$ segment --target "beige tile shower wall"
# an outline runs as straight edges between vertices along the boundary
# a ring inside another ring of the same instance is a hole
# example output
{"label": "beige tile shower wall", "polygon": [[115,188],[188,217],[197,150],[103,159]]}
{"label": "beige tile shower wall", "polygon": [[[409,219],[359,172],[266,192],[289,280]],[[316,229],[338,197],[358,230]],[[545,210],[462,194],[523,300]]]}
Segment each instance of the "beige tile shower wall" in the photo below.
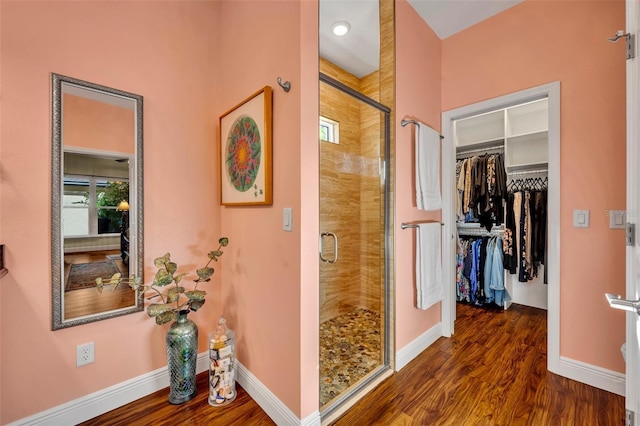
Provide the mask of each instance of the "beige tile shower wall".
{"label": "beige tile shower wall", "polygon": [[[334,232],[339,238],[339,261],[333,264],[321,263],[320,270],[321,281],[320,300],[321,322],[333,318],[358,306],[360,256],[360,218],[358,210],[361,195],[360,186],[359,160],[360,144],[360,110],[359,101],[323,83],[320,86],[320,114],[340,123],[340,144],[321,142],[320,159],[321,163],[320,172],[320,201],[321,232]],[[353,87],[358,82],[325,61],[321,61],[321,71]],[[333,256],[332,238],[324,238],[326,257]]]}
{"label": "beige tile shower wall", "polygon": [[[384,249],[383,244],[384,226],[382,188],[380,180],[380,165],[379,161],[383,153],[384,141],[383,137],[384,115],[377,109],[361,102],[360,106],[361,128],[361,156],[367,167],[361,178],[361,200],[362,208],[360,212],[361,240],[364,246],[361,252],[361,278],[359,298],[359,306],[380,313],[383,285],[383,269]],[[360,92],[379,102],[379,81],[380,73],[376,71],[362,78],[360,82]]]}
{"label": "beige tile shower wall", "polygon": [[[321,194],[323,200],[332,200],[332,204],[322,203],[321,212],[323,231],[331,227],[340,230],[337,234],[340,242],[338,264],[321,264],[322,287],[321,292],[321,321],[326,320],[347,312],[354,307],[362,307],[379,312],[381,303],[383,252],[382,247],[383,231],[381,219],[379,165],[381,115],[376,109],[328,87],[324,83],[321,87],[321,114],[340,122],[340,146],[323,143],[321,153],[322,168],[321,175],[321,189],[332,194]],[[321,71],[374,99],[378,99],[378,72],[372,73],[361,80],[329,62],[321,60]],[[325,241],[330,244],[330,237]],[[352,140],[351,135],[358,137]]]}

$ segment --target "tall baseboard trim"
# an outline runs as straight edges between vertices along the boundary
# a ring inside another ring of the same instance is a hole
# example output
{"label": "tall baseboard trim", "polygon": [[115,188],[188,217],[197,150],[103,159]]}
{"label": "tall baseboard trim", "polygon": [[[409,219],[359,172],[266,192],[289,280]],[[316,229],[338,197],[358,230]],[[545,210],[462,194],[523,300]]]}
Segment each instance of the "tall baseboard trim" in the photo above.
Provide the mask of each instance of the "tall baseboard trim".
{"label": "tall baseboard trim", "polygon": [[[166,366],[153,371],[71,401],[9,424],[8,426],[28,426],[62,424],[76,424],[88,420],[143,397],[169,386],[169,374]],[[207,351],[197,355],[196,373],[200,373],[209,369],[209,355]]]}
{"label": "tall baseboard trim", "polygon": [[[153,371],[52,408],[9,424],[6,426],[31,426],[59,424],[77,424],[88,420],[141,398],[169,386],[169,374],[166,366]],[[238,361],[237,366],[237,381],[278,426],[317,426],[321,425],[319,410],[301,420],[247,369]],[[197,355],[196,374],[209,370],[209,355],[207,351]]]}
{"label": "tall baseboard trim", "polygon": [[442,337],[442,323],[440,322],[432,327],[428,330],[401,349],[396,354],[396,371],[399,371],[439,338]]}
{"label": "tall baseboard trim", "polygon": [[625,396],[625,384],[626,380],[624,374],[592,365],[579,361],[564,357],[560,357],[559,365],[558,371],[554,371],[556,374],[618,395]]}
{"label": "tall baseboard trim", "polygon": [[321,424],[319,410],[313,413],[301,420],[281,401],[244,366],[238,362],[237,365],[237,381],[276,424],[280,426],[318,426]]}

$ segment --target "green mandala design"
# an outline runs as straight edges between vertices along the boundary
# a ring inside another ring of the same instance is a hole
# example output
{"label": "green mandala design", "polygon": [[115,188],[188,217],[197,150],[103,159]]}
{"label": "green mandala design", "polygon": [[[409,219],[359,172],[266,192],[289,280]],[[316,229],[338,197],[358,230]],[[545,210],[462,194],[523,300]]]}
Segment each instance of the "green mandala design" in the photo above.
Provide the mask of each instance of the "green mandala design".
{"label": "green mandala design", "polygon": [[257,177],[261,161],[261,142],[259,129],[255,121],[250,116],[241,116],[235,121],[230,130],[227,138],[225,162],[228,178],[235,189],[241,192],[245,192],[252,188]]}

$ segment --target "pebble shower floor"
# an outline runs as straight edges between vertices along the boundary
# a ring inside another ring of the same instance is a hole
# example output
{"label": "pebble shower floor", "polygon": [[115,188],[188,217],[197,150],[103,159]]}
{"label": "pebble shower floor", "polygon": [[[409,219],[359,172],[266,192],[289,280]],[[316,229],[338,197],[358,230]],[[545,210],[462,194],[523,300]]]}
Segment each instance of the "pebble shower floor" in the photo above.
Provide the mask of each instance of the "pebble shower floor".
{"label": "pebble shower floor", "polygon": [[351,312],[324,322],[320,326],[320,407],[329,402],[350,386],[356,383],[362,378],[381,364],[381,347],[380,314],[361,308],[357,308]]}

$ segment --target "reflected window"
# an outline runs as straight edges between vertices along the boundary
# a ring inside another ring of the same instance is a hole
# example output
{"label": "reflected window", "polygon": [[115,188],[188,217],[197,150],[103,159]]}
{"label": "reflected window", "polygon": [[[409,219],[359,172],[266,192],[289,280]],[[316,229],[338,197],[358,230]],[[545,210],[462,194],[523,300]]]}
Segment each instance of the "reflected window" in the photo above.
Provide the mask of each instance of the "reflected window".
{"label": "reflected window", "polygon": [[62,225],[64,237],[94,236],[104,234],[114,234],[121,233],[123,216],[122,212],[118,211],[118,205],[122,200],[129,201],[129,182],[122,180],[110,180],[93,176],[65,175],[64,180]]}

